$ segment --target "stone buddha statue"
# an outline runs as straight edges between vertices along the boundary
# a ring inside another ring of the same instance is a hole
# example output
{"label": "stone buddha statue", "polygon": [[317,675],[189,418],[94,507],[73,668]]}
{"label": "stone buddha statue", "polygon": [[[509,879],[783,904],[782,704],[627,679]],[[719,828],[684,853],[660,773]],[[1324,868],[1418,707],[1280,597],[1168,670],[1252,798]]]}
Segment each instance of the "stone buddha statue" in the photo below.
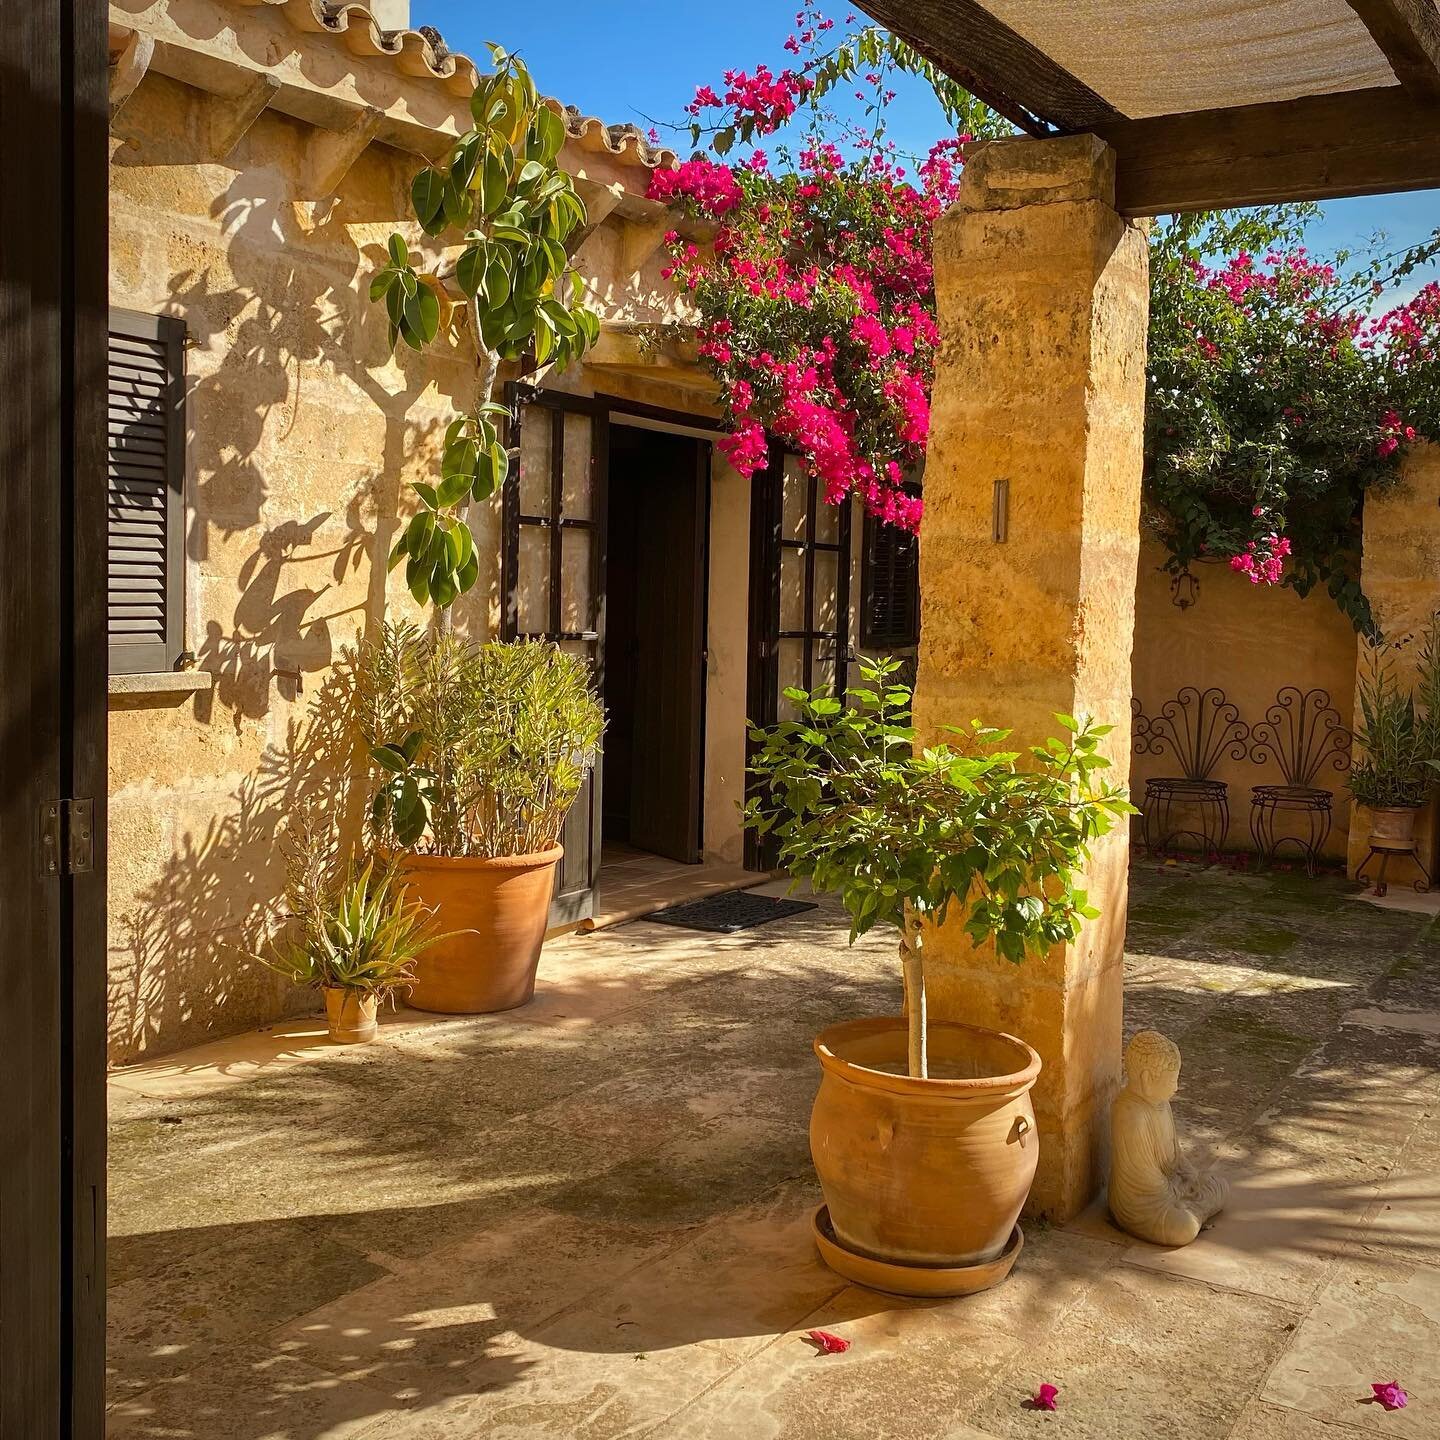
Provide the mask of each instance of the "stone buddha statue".
{"label": "stone buddha statue", "polygon": [[1181,1059],[1178,1047],[1159,1032],[1146,1030],[1134,1035],[1125,1052],[1127,1083],[1113,1103],[1111,1119],[1112,1153],[1108,1200],[1115,1223],[1134,1236],[1159,1245],[1177,1247],[1191,1243],[1208,1220],[1223,1207],[1228,1195],[1228,1182],[1211,1172],[1197,1170],[1187,1157],[1178,1139],[1170,1102],[1178,1087]]}

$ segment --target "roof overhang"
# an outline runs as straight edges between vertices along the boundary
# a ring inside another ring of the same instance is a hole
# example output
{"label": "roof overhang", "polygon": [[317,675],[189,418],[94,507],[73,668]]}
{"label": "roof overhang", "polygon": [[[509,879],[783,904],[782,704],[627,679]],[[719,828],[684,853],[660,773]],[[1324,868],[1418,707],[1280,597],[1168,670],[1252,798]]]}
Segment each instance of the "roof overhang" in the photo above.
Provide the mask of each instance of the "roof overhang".
{"label": "roof overhang", "polygon": [[1139,215],[1440,187],[1440,12],[1432,0],[1074,0],[866,0],[867,11],[1031,136],[1094,132],[1117,153],[1117,206],[1124,214]]}

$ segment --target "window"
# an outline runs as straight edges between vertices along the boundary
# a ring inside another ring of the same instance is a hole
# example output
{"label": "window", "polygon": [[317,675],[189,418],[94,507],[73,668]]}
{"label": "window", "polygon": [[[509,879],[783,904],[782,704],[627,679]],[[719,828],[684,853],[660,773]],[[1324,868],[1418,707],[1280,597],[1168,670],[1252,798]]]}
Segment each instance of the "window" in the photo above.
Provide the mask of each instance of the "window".
{"label": "window", "polygon": [[184,324],[176,319],[113,309],[110,314],[108,360],[108,629],[111,674],[157,673],[175,670],[183,649],[183,595],[185,424]]}
{"label": "window", "polygon": [[915,646],[919,639],[919,560],[917,536],[884,523],[867,513],[864,519],[861,586],[861,646],[869,650],[890,650]]}

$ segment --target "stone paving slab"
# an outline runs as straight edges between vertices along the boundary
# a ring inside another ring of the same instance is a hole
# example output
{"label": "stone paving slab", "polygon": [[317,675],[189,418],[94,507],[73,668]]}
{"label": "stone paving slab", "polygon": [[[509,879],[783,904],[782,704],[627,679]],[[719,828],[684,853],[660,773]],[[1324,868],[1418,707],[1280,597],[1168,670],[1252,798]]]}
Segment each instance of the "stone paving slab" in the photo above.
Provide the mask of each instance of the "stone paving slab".
{"label": "stone paving slab", "polygon": [[[1101,1203],[1064,1230],[1028,1226],[1026,1251],[1007,1284],[968,1300],[921,1304],[849,1286],[819,1263],[807,1228],[818,1194],[807,1152],[807,1117],[817,1078],[810,1040],[824,1024],[899,1007],[893,941],[872,934],[851,951],[835,904],[727,938],[638,923],[548,946],[535,1005],[505,1016],[392,1024],[383,1044],[254,1065],[255,1036],[170,1060],[112,1094],[110,1434],[118,1440],[595,1440],[647,1436],[687,1440],[990,1440],[1047,1435],[1143,1440],[1332,1440],[1369,1431],[1440,1437],[1440,932],[1434,917],[1353,904],[1343,882],[1140,865],[1136,868],[1125,1025],[1165,1029],[1186,1058],[1177,1111],[1233,1179],[1234,1202],[1189,1249],[1142,1246],[1112,1227]],[[1391,1416],[1366,1403],[1371,1381],[1394,1378],[1412,1393],[1411,1407]],[[804,1335],[819,1326],[853,1341],[845,1355],[822,1355]],[[1041,1382],[1061,1389],[1053,1416],[1026,1407]]]}

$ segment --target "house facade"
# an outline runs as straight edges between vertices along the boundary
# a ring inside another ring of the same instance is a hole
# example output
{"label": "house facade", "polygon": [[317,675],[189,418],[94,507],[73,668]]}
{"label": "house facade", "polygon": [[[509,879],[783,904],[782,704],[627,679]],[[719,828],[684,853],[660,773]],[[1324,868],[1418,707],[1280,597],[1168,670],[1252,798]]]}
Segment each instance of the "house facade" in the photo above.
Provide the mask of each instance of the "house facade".
{"label": "house facade", "polygon": [[[392,230],[434,253],[409,216],[408,187],[417,167],[468,127],[475,68],[433,33],[410,29],[404,3],[328,4],[323,0],[114,0],[111,6],[111,856],[109,962],[111,1061],[120,1062],[267,1021],[307,1003],[250,956],[284,882],[277,830],[301,794],[321,794],[358,826],[349,737],[312,707],[343,651],[386,617],[422,619],[402,583],[379,564],[408,513],[409,483],[434,473],[446,424],[474,387],[474,363],[463,347],[391,354],[384,313],[366,294]],[[572,814],[554,922],[574,925],[595,912],[605,846],[737,871],[747,859],[739,822],[748,717],[773,713],[786,684],[840,684],[861,640],[902,652],[916,638],[915,559],[853,514],[824,505],[792,459],[778,456],[771,473],[743,480],[718,455],[715,389],[686,347],[684,304],[661,274],[663,235],[676,218],[645,196],[654,167],[674,162],[637,132],[569,112],[563,163],[587,204],[590,223],[573,257],[605,328],[584,363],[519,397],[521,463],[503,498],[472,512],[481,580],[455,608],[457,628],[475,638],[544,636],[593,659],[610,718],[602,773]]]}

